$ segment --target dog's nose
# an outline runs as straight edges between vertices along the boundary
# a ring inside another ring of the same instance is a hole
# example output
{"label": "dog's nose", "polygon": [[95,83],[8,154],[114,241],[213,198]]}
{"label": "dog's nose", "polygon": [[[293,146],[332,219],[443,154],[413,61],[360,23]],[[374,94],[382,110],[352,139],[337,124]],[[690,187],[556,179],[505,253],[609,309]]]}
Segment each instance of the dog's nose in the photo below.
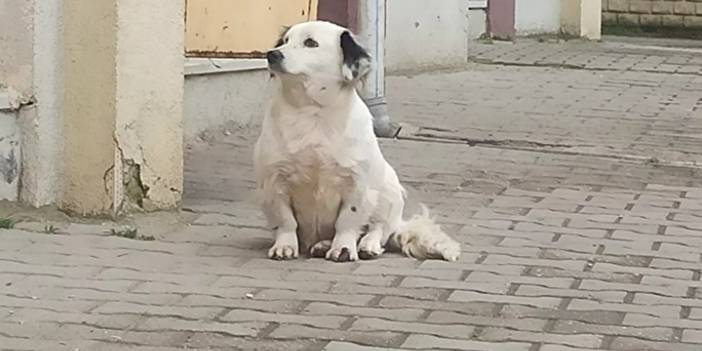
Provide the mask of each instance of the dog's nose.
{"label": "dog's nose", "polygon": [[271,50],[273,51],[268,51],[266,56],[269,64],[273,64],[278,63],[283,60],[284,56],[279,50]]}

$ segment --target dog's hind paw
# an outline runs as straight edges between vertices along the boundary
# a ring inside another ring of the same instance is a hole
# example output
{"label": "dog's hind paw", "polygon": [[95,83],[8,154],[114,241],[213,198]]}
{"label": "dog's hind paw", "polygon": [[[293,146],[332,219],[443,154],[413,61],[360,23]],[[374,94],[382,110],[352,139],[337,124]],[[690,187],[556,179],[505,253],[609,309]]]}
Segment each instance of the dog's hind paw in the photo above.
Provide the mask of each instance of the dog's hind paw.
{"label": "dog's hind paw", "polygon": [[359,258],[364,260],[373,259],[377,258],[382,255],[384,251],[379,240],[375,240],[371,237],[367,235],[360,241],[358,248],[358,254]]}
{"label": "dog's hind paw", "polygon": [[358,254],[355,247],[354,248],[342,247],[332,248],[328,251],[326,255],[326,259],[337,262],[343,262],[358,261]]}
{"label": "dog's hind paw", "polygon": [[311,247],[309,251],[310,257],[319,258],[325,258],[328,251],[330,250],[332,241],[330,240],[324,240],[317,243]]}

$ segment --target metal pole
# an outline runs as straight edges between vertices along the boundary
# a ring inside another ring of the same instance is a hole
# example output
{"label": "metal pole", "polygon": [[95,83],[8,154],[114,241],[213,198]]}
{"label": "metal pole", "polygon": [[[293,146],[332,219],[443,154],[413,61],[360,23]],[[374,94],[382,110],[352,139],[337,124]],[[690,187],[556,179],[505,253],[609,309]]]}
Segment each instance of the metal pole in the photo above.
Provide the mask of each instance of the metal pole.
{"label": "metal pole", "polygon": [[386,0],[360,0],[358,8],[358,36],[375,61],[374,67],[360,91],[374,118],[374,129],[377,136],[393,138],[399,134],[400,126],[389,118],[385,96],[385,68],[384,64],[386,16]]}

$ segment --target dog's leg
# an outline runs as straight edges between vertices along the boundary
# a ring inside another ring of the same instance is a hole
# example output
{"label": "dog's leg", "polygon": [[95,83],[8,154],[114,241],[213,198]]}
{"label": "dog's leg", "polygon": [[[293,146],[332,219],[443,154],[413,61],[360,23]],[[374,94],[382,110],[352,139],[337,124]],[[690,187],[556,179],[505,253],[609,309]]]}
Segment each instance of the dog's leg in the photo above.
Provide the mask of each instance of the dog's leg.
{"label": "dog's leg", "polygon": [[361,238],[358,247],[358,254],[361,259],[373,259],[379,257],[383,252],[383,233],[382,226],[378,225],[373,225],[375,226],[371,227],[367,234]]}
{"label": "dog's leg", "polygon": [[[359,243],[358,253],[361,259],[371,259],[379,257],[385,250],[385,247],[390,237],[399,227],[402,221],[402,213],[404,205],[403,190],[396,177],[390,177],[383,186],[382,190],[374,201],[369,202],[377,204],[373,211],[372,217],[376,219],[375,223],[371,225],[367,234],[363,237]],[[387,172],[393,172],[395,171],[386,164]]]}
{"label": "dog's leg", "polygon": [[275,237],[275,242],[268,252],[269,257],[276,260],[287,260],[297,258],[299,254],[299,247],[297,235],[297,223],[289,203],[284,196],[274,195],[264,203],[264,212],[270,225],[273,229]]}
{"label": "dog's leg", "polygon": [[367,223],[368,217],[367,209],[362,200],[363,198],[362,194],[354,194],[347,199],[341,209],[335,225],[336,232],[329,250],[326,255],[326,259],[338,262],[354,261],[358,260],[357,243],[361,235],[363,224]]}

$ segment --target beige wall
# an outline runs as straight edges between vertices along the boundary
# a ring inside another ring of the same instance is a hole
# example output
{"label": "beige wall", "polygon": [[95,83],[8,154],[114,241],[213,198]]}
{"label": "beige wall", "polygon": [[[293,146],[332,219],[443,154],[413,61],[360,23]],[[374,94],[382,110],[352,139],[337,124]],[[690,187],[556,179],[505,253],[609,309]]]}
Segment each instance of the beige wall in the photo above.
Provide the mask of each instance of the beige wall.
{"label": "beige wall", "polygon": [[601,2],[598,0],[562,0],[561,7],[561,28],[564,33],[593,40],[597,40],[601,38]]}
{"label": "beige wall", "polygon": [[243,56],[248,56],[252,53],[262,53],[269,49],[279,36],[283,27],[300,22],[316,19],[317,0],[187,0],[186,50],[190,55]]}
{"label": "beige wall", "polygon": [[117,10],[113,1],[69,0],[64,3],[65,23],[65,55],[64,146],[63,167],[66,171],[63,180],[61,208],[82,215],[104,215],[112,212],[115,192],[115,153],[117,152],[114,135],[115,125],[116,64],[115,60],[117,48],[115,25],[117,21]]}
{"label": "beige wall", "polygon": [[0,0],[0,89],[9,91],[12,99],[31,96],[32,76],[32,53],[33,31],[33,2],[25,0]]}
{"label": "beige wall", "polygon": [[601,38],[602,16],[602,3],[599,1],[584,0],[582,3],[581,29],[580,36],[590,39],[597,40]]}
{"label": "beige wall", "polygon": [[153,210],[178,207],[182,195],[183,155],[182,136],[184,5],[182,0],[163,2],[135,0],[66,0],[64,8],[65,22],[65,72],[63,184],[60,204],[63,209],[81,215],[111,215],[134,209]]}

